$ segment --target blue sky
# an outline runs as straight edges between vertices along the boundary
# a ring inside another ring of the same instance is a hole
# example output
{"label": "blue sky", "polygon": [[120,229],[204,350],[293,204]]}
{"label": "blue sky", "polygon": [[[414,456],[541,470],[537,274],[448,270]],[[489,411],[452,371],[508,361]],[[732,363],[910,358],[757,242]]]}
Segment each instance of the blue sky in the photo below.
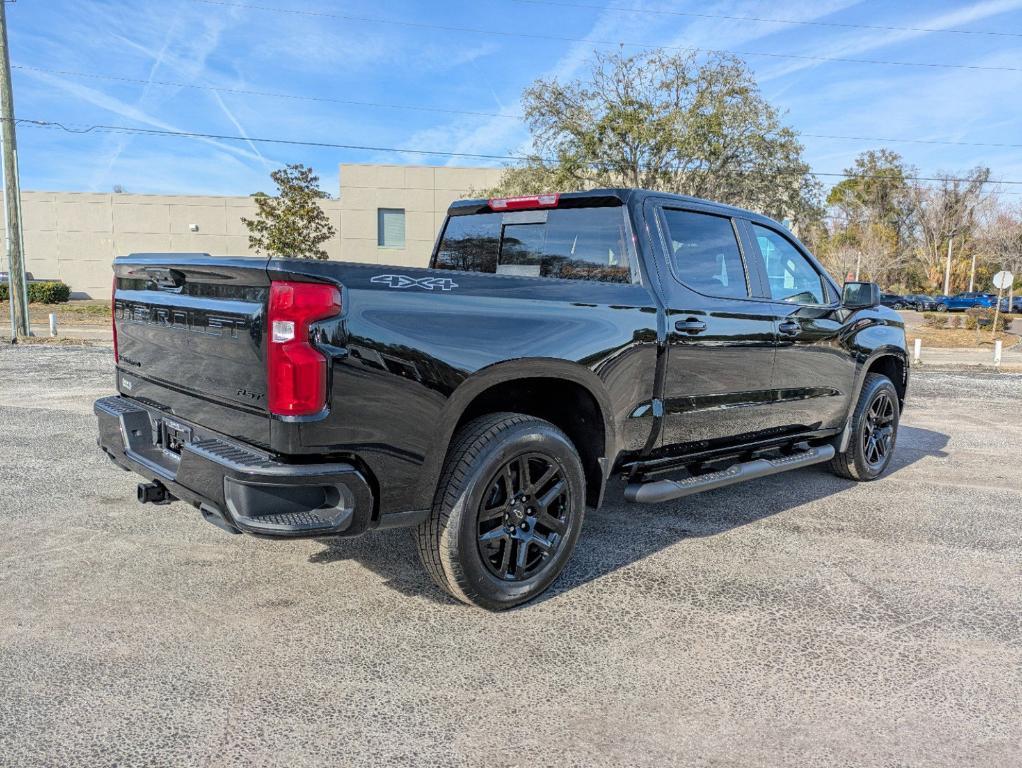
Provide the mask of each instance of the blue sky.
{"label": "blue sky", "polygon": [[[988,164],[997,178],[1022,180],[1022,148],[814,138],[808,134],[1022,145],[1022,0],[859,2],[852,0],[698,1],[646,0],[432,0],[428,1],[310,0],[223,0],[22,0],[7,6],[17,116],[78,126],[109,125],[437,151],[501,155],[521,153],[529,136],[516,117],[521,90],[539,76],[569,78],[585,73],[596,44],[439,29],[430,25],[658,46],[699,47],[758,53],[966,65],[983,69],[914,67],[747,55],[766,97],[803,136],[807,157],[816,172],[841,171],[863,149],[889,145],[926,174]],[[328,193],[337,194],[339,162],[386,162],[473,165],[500,163],[397,152],[316,148],[238,141],[102,133],[72,134],[24,125],[18,129],[23,190],[110,191],[117,183],[130,192],[242,194],[269,188],[268,171],[288,161],[315,166]],[[817,22],[796,24],[699,17],[688,13]],[[419,107],[410,109],[340,103],[347,101]],[[287,94],[310,98],[284,98],[236,91]],[[862,29],[844,24],[918,29]],[[967,34],[921,29],[1002,33]]]}

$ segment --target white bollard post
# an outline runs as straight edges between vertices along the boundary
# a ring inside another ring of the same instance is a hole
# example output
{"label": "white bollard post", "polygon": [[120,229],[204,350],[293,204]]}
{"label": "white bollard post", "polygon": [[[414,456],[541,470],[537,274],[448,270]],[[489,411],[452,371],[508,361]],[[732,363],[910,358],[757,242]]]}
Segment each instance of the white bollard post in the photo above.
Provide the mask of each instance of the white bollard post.
{"label": "white bollard post", "polygon": [[1002,340],[996,340],[994,346],[994,364],[998,366],[1001,364],[1002,354]]}
{"label": "white bollard post", "polygon": [[57,337],[57,317],[56,313],[49,313],[49,331],[51,337]]}
{"label": "white bollard post", "polygon": [[914,342],[914,358],[913,362],[918,363],[920,362],[921,352],[921,339],[916,338]]}

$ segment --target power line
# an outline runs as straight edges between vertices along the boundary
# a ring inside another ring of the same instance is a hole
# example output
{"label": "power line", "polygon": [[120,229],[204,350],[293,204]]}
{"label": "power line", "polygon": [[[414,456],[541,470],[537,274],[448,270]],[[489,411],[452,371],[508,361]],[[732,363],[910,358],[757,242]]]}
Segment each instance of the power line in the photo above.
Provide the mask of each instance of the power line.
{"label": "power line", "polygon": [[[182,131],[111,125],[92,125],[76,128],[57,121],[19,118],[14,122],[34,127],[59,129],[69,133],[81,135],[92,133],[115,133],[222,140],[367,151],[384,152],[494,160],[525,161],[531,159],[524,156],[469,153],[435,150],[426,150],[303,140],[243,136],[187,131]],[[862,175],[843,172],[824,172],[808,171],[803,174],[794,172],[788,174],[738,171],[731,175],[760,175],[777,176],[806,175],[819,177],[888,179],[882,175]],[[935,182],[952,181],[970,183],[970,179],[955,177],[902,176],[901,180]],[[1022,180],[987,180],[979,183],[983,185],[1022,185]],[[540,158],[546,162],[553,162],[548,159]]]}
{"label": "power line", "polygon": [[886,143],[907,143],[931,145],[966,146],[1000,148],[1022,148],[1022,144],[976,142],[940,140],[895,138],[856,136],[804,133],[799,132],[797,136],[822,139],[860,141],[872,141]]}
{"label": "power line", "polygon": [[552,0],[511,0],[520,3],[538,5],[636,13],[749,22],[771,23],[786,25],[797,25],[887,31],[905,31],[912,32],[1017,37],[1022,37],[1022,33],[984,30],[970,30],[951,28],[935,28],[888,25],[877,25],[835,22],[727,15],[662,9],[653,9],[591,4],[574,2],[560,2]]}
{"label": "power line", "polygon": [[[98,73],[53,69],[15,64],[11,68],[27,71],[130,83],[152,86],[176,87],[242,95],[331,103],[353,106],[440,113],[447,114],[502,118],[521,121],[525,117],[520,114],[457,109],[416,105],[351,100],[282,92],[276,92],[161,80],[153,80]],[[895,143],[1002,148],[1022,148],[1022,144],[898,138],[803,133],[798,136],[823,139]]]}
{"label": "power line", "polygon": [[528,158],[517,156],[411,149],[302,140],[239,136],[223,134],[155,129],[127,126],[93,125],[74,128],[57,121],[53,121],[19,118],[14,122],[35,127],[56,128],[72,134],[107,133],[114,133],[210,139],[326,148],[401,153],[492,160],[525,160]]}
{"label": "power line", "polygon": [[574,43],[583,43],[600,46],[625,46],[643,49],[664,49],[702,53],[724,54],[798,60],[894,66],[969,70],[1022,72],[1022,68],[1011,67],[921,62],[910,62],[872,59],[862,59],[751,51],[742,51],[685,46],[659,46],[646,43],[575,38],[553,35],[477,28],[393,19],[385,19],[329,12],[287,8],[234,2],[230,0],[191,0],[195,2],[210,5],[323,18],[331,18],[354,22],[379,24],[462,33]]}

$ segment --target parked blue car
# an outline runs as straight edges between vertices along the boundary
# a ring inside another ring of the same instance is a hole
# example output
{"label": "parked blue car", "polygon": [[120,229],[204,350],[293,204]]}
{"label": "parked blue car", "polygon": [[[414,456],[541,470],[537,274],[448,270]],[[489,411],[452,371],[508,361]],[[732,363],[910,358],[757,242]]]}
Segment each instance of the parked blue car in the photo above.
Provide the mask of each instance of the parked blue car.
{"label": "parked blue car", "polygon": [[1000,309],[1003,312],[1008,312],[1013,314],[1022,313],[1022,296],[1016,296],[1012,298],[1009,308],[1009,301],[1007,297],[1005,297],[1001,300]]}
{"label": "parked blue car", "polygon": [[993,308],[996,302],[996,295],[980,292],[964,292],[951,296],[942,296],[936,297],[936,310],[940,312],[949,311],[964,311],[973,307]]}

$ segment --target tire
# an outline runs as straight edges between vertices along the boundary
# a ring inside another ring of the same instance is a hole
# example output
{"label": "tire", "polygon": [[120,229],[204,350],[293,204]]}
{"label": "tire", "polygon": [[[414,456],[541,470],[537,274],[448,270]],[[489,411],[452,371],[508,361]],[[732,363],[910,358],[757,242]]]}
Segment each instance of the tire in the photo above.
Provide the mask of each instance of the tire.
{"label": "tire", "polygon": [[905,308],[904,305],[899,302],[895,302],[893,306],[893,309],[897,310],[901,310]]}
{"label": "tire", "polygon": [[459,601],[490,610],[504,610],[531,600],[546,590],[562,571],[576,546],[585,511],[585,479],[581,461],[573,444],[563,432],[549,422],[522,414],[500,413],[483,416],[465,425],[452,440],[429,516],[415,531],[420,558],[435,583]]}
{"label": "tire", "polygon": [[[889,378],[881,374],[871,373],[866,376],[852,419],[852,434],[846,451],[835,455],[830,464],[831,470],[839,476],[858,481],[871,481],[880,477],[887,468],[895,450],[900,413],[897,391]],[[871,436],[877,436],[871,443]]]}
{"label": "tire", "polygon": [[937,312],[947,312],[948,308],[946,304],[940,303],[941,304],[937,304],[936,309]]}

